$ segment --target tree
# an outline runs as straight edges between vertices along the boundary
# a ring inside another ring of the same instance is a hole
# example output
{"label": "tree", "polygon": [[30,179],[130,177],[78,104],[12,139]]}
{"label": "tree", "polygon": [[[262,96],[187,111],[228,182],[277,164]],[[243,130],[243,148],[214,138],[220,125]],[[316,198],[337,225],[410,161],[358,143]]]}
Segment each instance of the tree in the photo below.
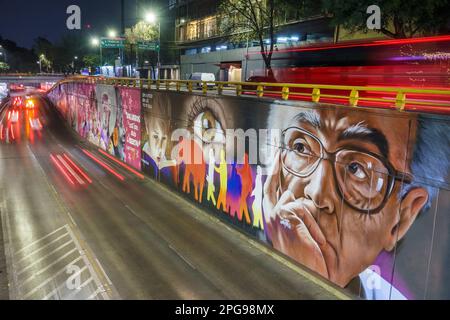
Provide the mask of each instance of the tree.
{"label": "tree", "polygon": [[272,75],[271,63],[274,47],[275,33],[278,20],[280,15],[276,13],[276,7],[279,11],[281,0],[222,0],[219,6],[219,28],[223,34],[230,35],[232,42],[241,42],[249,40],[257,40],[260,46],[262,58],[269,75]]}
{"label": "tree", "polygon": [[419,34],[424,35],[433,35],[441,33],[448,29],[449,23],[450,1],[446,0],[378,0],[374,2],[373,0],[322,0],[323,11],[332,16],[333,24],[343,26],[347,29],[352,32],[360,31],[367,32],[366,20],[370,16],[366,12],[368,6],[375,4],[379,6],[381,10],[381,29],[375,30],[391,38],[408,38]]}
{"label": "tree", "polygon": [[98,54],[88,54],[83,57],[83,62],[85,66],[90,67],[94,67],[100,65],[100,58]]}
{"label": "tree", "polygon": [[0,72],[7,72],[10,68],[8,64],[4,62],[0,62]]}
{"label": "tree", "polygon": [[52,69],[54,58],[57,56],[56,51],[56,47],[48,40],[44,38],[40,37],[39,37],[34,40],[33,50],[38,57],[40,62],[42,66],[42,70],[50,71]]}
{"label": "tree", "polygon": [[35,54],[30,50],[26,48],[18,47],[16,43],[7,39],[3,39],[0,35],[0,44],[7,53],[7,62],[9,66],[9,72],[29,72],[38,70],[38,65],[36,64],[37,58]]}
{"label": "tree", "polygon": [[147,22],[139,22],[131,28],[127,28],[125,31],[125,37],[128,43],[135,44],[139,41],[155,41],[158,37],[158,27],[153,24],[145,23]]}

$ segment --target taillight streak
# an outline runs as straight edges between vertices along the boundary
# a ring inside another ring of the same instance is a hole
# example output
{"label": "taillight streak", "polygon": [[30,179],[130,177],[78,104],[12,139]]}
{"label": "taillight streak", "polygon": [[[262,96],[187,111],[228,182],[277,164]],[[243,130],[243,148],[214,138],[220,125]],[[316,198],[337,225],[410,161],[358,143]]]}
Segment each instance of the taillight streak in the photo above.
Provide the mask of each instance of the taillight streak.
{"label": "taillight streak", "polygon": [[71,175],[73,177],[74,177],[79,184],[83,185],[85,184],[84,182],[79,175],[74,172],[74,171],[67,163],[62,157],[61,155],[57,155],[57,158],[60,162]]}
{"label": "taillight streak", "polygon": [[132,168],[126,164],[117,159],[113,156],[109,154],[103,150],[99,148],[98,151],[107,157],[123,167],[133,173],[137,176],[142,179],[144,179],[144,175],[143,175],[136,170]]}
{"label": "taillight streak", "polygon": [[111,167],[95,157],[91,153],[84,149],[82,149],[83,153],[87,154],[86,155],[97,163],[112,174],[120,180],[123,181],[126,179],[121,175],[113,170]]}
{"label": "taillight streak", "polygon": [[59,170],[65,177],[67,181],[71,183],[73,185],[75,185],[74,181],[72,180],[68,174],[60,164],[56,158],[52,155],[50,155],[50,157],[53,162]]}
{"label": "taillight streak", "polygon": [[63,155],[63,156],[77,172],[83,176],[85,180],[89,182],[90,183],[92,183],[92,181],[86,173],[72,161],[68,155],[64,154]]}

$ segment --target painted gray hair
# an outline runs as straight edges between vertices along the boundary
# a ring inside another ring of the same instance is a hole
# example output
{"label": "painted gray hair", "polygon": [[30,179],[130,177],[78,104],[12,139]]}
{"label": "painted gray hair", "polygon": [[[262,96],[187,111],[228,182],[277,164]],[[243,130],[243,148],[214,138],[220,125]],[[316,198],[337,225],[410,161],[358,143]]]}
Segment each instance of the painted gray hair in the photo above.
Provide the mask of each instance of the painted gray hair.
{"label": "painted gray hair", "polygon": [[403,198],[408,192],[414,188],[421,187],[426,189],[429,195],[428,201],[422,210],[429,209],[433,200],[436,196],[439,189],[450,190],[450,184],[448,180],[450,173],[450,121],[431,115],[419,115],[417,121],[417,132],[410,168],[414,178],[412,184],[405,184],[400,195]]}

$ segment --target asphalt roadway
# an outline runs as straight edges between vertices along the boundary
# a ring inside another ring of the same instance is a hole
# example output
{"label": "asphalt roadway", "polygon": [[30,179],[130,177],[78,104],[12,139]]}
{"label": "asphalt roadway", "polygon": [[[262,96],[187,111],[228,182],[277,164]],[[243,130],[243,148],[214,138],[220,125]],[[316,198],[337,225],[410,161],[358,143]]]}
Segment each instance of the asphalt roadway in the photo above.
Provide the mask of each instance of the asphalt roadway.
{"label": "asphalt roadway", "polygon": [[[5,263],[7,267],[8,295],[9,299],[344,299],[349,297],[329,284],[209,214],[195,207],[192,203],[148,178],[142,179],[91,147],[78,140],[51,106],[43,99],[37,99],[35,109],[27,111],[23,109],[15,110],[9,102],[0,113],[0,206]],[[69,181],[63,172],[79,170],[76,181]],[[91,156],[108,165],[115,175],[95,161]],[[3,256],[0,251],[0,270]]]}

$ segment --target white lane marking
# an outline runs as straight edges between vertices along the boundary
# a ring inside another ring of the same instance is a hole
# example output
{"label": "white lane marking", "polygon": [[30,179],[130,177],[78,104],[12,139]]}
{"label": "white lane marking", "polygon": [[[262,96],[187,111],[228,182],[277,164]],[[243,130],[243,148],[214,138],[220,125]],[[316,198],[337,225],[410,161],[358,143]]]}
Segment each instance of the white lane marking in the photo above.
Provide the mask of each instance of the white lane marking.
{"label": "white lane marking", "polygon": [[105,290],[101,287],[99,287],[96,291],[87,298],[87,300],[91,300],[95,298],[99,293],[102,293],[103,294]]}
{"label": "white lane marking", "polygon": [[59,298],[59,295],[56,293],[59,293],[55,290],[57,289],[54,290],[49,294],[42,299],[43,300],[49,300],[50,297],[54,297],[55,299],[53,300],[58,300],[55,298]]}
{"label": "white lane marking", "polygon": [[52,184],[51,187],[52,191],[53,189],[54,194],[56,194],[57,196],[58,193],[54,186]]}
{"label": "white lane marking", "polygon": [[27,258],[39,252],[53,244],[53,243],[58,241],[67,236],[69,236],[69,233],[64,233],[64,234],[55,239],[43,246],[31,252],[24,256],[16,262],[15,263],[15,264],[19,264],[20,263]]}
{"label": "white lane marking", "polygon": [[75,178],[81,185],[84,185],[85,183],[82,179],[67,163],[62,157],[61,155],[57,155],[57,157],[59,160],[66,168]]}
{"label": "white lane marking", "polygon": [[[169,248],[178,256],[187,264],[188,264],[192,269],[197,270],[195,266],[172,246],[168,241],[164,239],[167,243]],[[130,207],[126,204],[124,204],[124,207],[127,209],[134,215],[139,219],[141,219],[137,213]]]}
{"label": "white lane marking", "polygon": [[151,179],[146,180],[161,192],[169,192],[174,200],[180,205],[185,205],[193,210],[191,212],[198,214],[205,222],[208,221],[216,222],[220,227],[225,227],[242,240],[250,243],[255,248],[266,254],[274,259],[315,284],[319,286],[339,299],[344,300],[349,300],[353,298],[351,296],[330,284],[317,277],[310,272],[303,269],[299,266],[283,257],[272,248],[270,248],[263,244],[258,242],[258,240],[253,240],[237,229],[231,228],[224,222],[220,220],[213,215],[206,212],[202,209],[196,206],[192,202],[188,201],[176,192],[175,193],[168,187]]}
{"label": "white lane marking", "polygon": [[132,208],[125,204],[124,207],[126,208],[132,213],[136,216],[139,216],[137,214]]}
{"label": "white lane marking", "polygon": [[108,295],[106,294],[104,288],[103,290],[103,285],[88,258],[84,250],[79,243],[72,230],[67,226],[67,231],[70,233],[73,240],[85,264],[88,268],[91,275],[93,277],[96,284],[100,289],[101,287],[103,291],[101,292],[102,294],[103,299],[110,299]]}
{"label": "white lane marking", "polygon": [[74,296],[75,296],[80,292],[81,292],[83,288],[89,284],[91,282],[95,280],[91,277],[81,284],[79,288],[73,290],[73,291],[69,296],[65,297],[64,296],[64,300],[72,300]]}
{"label": "white lane marking", "polygon": [[[40,275],[41,274],[45,271],[46,271],[50,268],[58,263],[63,260],[75,251],[76,251],[76,248],[74,248],[74,249],[68,252],[50,264],[45,267],[46,268],[41,269],[35,273],[33,273],[33,275],[25,280],[20,284],[20,286],[24,286],[24,284],[30,280],[34,279],[35,277]],[[74,262],[72,260],[72,262],[68,264],[70,265]]]}
{"label": "white lane marking", "polygon": [[[66,287],[66,281],[64,281],[56,288],[44,297],[42,300],[48,300],[51,296],[55,296],[55,295],[59,297],[59,295],[57,295],[58,291],[61,290],[65,285]],[[65,266],[66,270],[68,266],[75,265],[78,261],[82,260],[82,257],[80,256]]]}
{"label": "white lane marking", "polygon": [[96,262],[103,273],[109,284],[112,285],[112,282],[105,271],[103,267],[100,263],[98,259],[96,257],[96,260],[95,258]]}
{"label": "white lane marking", "polygon": [[[68,224],[58,229],[65,228],[69,232],[72,238],[80,253],[80,259],[83,259],[84,263],[88,265],[89,270],[95,281],[97,285],[103,288],[103,286],[90,262]],[[68,212],[67,208],[62,202],[59,197],[58,193],[52,184],[50,183],[46,173],[34,154],[29,145],[27,145],[31,155],[38,168],[41,172],[43,178],[49,187],[51,187],[54,191],[53,195],[57,204],[58,204],[63,212]],[[13,299],[23,299],[23,295],[19,289],[17,275],[14,267],[14,263],[13,259],[12,259],[10,264],[12,272],[7,274],[11,274],[11,283],[13,284],[10,288],[10,296]],[[104,300],[110,299],[104,288],[101,293]],[[8,223],[8,231],[12,229],[11,228],[9,222],[9,215],[6,214],[6,219]],[[9,231],[8,233],[9,243],[12,244],[11,235]],[[13,254],[11,254],[6,258],[9,259],[13,257]],[[7,211],[0,210],[1,215],[2,214]],[[56,139],[51,132],[49,132],[52,137]],[[9,248],[5,244],[5,249]],[[13,248],[9,244],[10,250]],[[46,286],[45,282],[42,286]],[[49,281],[51,281],[52,277]],[[57,230],[53,231],[56,232]]]}
{"label": "white lane marking", "polygon": [[77,225],[72,216],[70,213],[70,212],[67,211],[67,213],[70,219],[74,226],[78,226]]}
{"label": "white lane marking", "polygon": [[[52,251],[44,256],[28,265],[24,268],[20,270],[17,274],[19,276],[25,272],[27,270],[31,268],[35,265],[44,260],[56,252],[69,245],[69,244],[73,244],[73,242],[74,241],[70,240]],[[72,252],[76,250],[76,247],[75,249],[73,249],[69,252]]]}
{"label": "white lane marking", "polygon": [[173,247],[170,244],[169,247],[172,251],[176,253],[177,257],[178,256],[187,264],[193,269],[196,270],[195,266],[180,253]]}
{"label": "white lane marking", "polygon": [[32,246],[45,239],[49,237],[58,232],[66,227],[67,226],[63,226],[46,235],[41,238],[38,239],[34,241],[17,251],[15,254],[16,255],[21,252]]}
{"label": "white lane marking", "polygon": [[[8,279],[11,284],[9,287],[9,296],[11,300],[17,300],[20,295],[17,286],[17,277],[15,268],[14,264],[12,244],[11,229],[10,221],[8,212],[7,208],[7,204],[6,200],[3,200],[0,204],[0,211],[2,222],[2,226],[4,238],[4,246],[7,269]],[[5,199],[7,198],[5,197],[2,198]]]}
{"label": "white lane marking", "polygon": [[66,265],[56,273],[34,288],[26,294],[23,298],[25,300],[29,299],[27,298],[29,297],[39,290],[45,286],[55,278],[67,270],[67,265]]}

